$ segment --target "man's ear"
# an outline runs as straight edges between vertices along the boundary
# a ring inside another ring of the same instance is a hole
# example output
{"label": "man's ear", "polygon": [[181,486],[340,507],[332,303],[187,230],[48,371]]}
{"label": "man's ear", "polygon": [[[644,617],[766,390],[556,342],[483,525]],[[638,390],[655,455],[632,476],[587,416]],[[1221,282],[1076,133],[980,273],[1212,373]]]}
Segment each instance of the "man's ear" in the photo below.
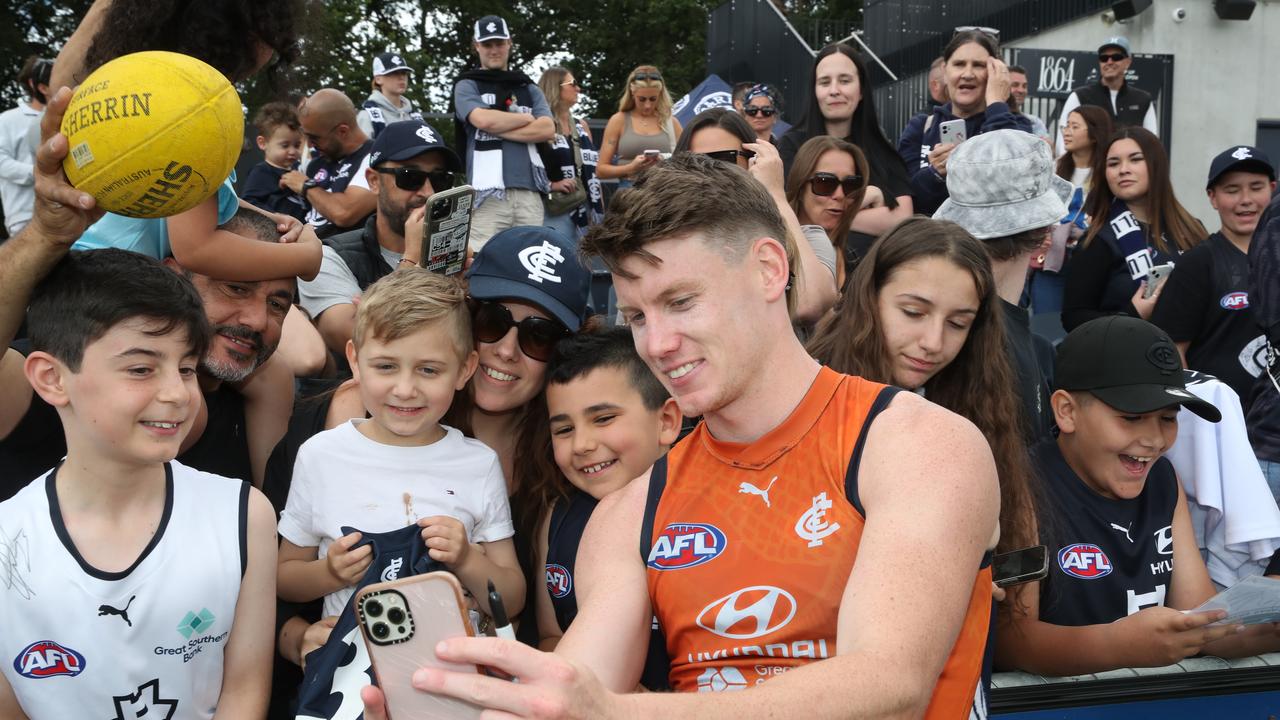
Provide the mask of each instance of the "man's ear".
{"label": "man's ear", "polygon": [[371,166],[365,169],[366,180],[370,191],[376,194],[379,192],[381,179],[380,174]]}
{"label": "man's ear", "polygon": [[756,265],[759,272],[767,301],[771,302],[781,298],[785,299],[787,288],[791,281],[790,270],[785,247],[781,241],[768,237],[764,237],[755,241],[751,247],[750,258]]}
{"label": "man's ear", "polygon": [[677,439],[684,419],[674,398],[668,398],[659,410],[660,427],[659,444],[664,447],[670,447]]}
{"label": "man's ear", "polygon": [[71,373],[64,363],[48,353],[41,351],[36,351],[27,356],[24,362],[24,374],[35,392],[47,403],[55,407],[65,407],[71,403],[65,388],[66,381]]}
{"label": "man's ear", "polygon": [[1051,395],[1050,402],[1055,421],[1060,431],[1067,434],[1074,433],[1078,422],[1078,414],[1081,406],[1070,393],[1064,390],[1057,390]]}

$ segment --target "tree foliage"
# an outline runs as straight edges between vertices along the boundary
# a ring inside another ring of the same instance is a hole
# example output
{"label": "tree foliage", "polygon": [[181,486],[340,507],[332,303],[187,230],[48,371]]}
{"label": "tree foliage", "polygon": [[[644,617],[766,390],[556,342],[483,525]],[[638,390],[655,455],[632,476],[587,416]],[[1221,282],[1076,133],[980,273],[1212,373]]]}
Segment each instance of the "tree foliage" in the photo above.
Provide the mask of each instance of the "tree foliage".
{"label": "tree foliage", "polygon": [[25,94],[15,81],[22,64],[29,55],[34,54],[52,59],[73,30],[93,0],[60,0],[53,2],[46,0],[0,0],[0,39],[0,79],[0,100],[6,108],[22,100]]}

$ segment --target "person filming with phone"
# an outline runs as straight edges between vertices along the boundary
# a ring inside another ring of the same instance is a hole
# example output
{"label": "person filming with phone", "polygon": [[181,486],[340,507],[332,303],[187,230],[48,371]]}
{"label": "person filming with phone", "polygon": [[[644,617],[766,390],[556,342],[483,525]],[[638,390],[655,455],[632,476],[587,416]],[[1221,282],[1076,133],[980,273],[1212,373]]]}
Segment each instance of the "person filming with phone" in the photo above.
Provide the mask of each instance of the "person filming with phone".
{"label": "person filming with phone", "polygon": [[[300,303],[316,323],[329,351],[341,355],[351,337],[356,315],[355,299],[369,286],[401,265],[416,265],[421,256],[419,247],[407,248],[406,225],[415,211],[426,206],[434,194],[450,189],[461,166],[457,156],[431,127],[421,121],[411,120],[388,124],[374,142],[366,177],[370,188],[377,196],[377,212],[361,227],[326,239],[320,271],[315,280],[299,282]],[[419,224],[423,213],[417,213]]]}
{"label": "person filming with phone", "polygon": [[1116,132],[1106,145],[1100,145],[1095,153],[1095,178],[1103,174],[1105,182],[1096,181],[1086,202],[1086,215],[1092,219],[1090,228],[1070,260],[1064,288],[1062,322],[1067,331],[1100,316],[1120,313],[1149,320],[1162,290],[1161,285],[1179,256],[1207,238],[1204,226],[1177,201],[1170,182],[1168,157],[1155,135],[1142,128],[1129,127]]}
{"label": "person filming with phone", "polygon": [[946,177],[948,156],[964,139],[997,129],[1015,129],[1033,133],[1031,123],[1026,116],[1013,112],[1008,103],[1012,91],[1008,66],[1002,61],[994,31],[984,28],[959,30],[944,49],[944,71],[950,102],[934,108],[932,114],[915,116],[904,130],[898,148],[909,168],[915,213],[932,215],[948,197]]}

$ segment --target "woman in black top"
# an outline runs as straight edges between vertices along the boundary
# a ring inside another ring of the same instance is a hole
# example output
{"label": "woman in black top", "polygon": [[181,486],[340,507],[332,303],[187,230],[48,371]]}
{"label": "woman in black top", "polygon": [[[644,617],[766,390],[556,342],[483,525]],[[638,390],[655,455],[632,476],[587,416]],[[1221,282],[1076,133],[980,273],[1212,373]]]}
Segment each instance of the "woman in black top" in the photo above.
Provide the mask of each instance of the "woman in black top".
{"label": "woman in black top", "polygon": [[1066,331],[1097,317],[1120,313],[1149,320],[1160,292],[1159,286],[1149,298],[1142,297],[1147,273],[1151,267],[1176,261],[1177,257],[1207,238],[1205,228],[1177,201],[1170,182],[1167,155],[1155,135],[1140,127],[1128,127],[1116,132],[1105,146],[1098,147],[1094,154],[1093,186],[1085,205],[1090,227],[1070,261],[1064,291],[1062,321]]}
{"label": "woman in black top", "polygon": [[854,220],[852,231],[872,236],[879,236],[913,214],[913,207],[908,176],[902,161],[878,124],[871,82],[863,60],[852,47],[842,44],[831,44],[816,55],[813,76],[813,88],[804,117],[779,140],[777,147],[788,173],[799,149],[812,136],[832,135],[857,145],[866,156],[870,167],[868,183],[879,189],[884,199],[883,206],[862,209]]}

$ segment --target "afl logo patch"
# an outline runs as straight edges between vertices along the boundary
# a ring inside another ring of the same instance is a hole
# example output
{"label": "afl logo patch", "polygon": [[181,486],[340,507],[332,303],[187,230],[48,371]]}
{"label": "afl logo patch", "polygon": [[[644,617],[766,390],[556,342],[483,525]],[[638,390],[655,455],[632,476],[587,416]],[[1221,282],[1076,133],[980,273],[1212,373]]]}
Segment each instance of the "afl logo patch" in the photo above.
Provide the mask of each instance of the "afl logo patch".
{"label": "afl logo patch", "polygon": [[321,167],[312,178],[313,181],[317,183],[323,183],[328,179],[329,175],[327,169]]}
{"label": "afl logo patch", "polygon": [[548,592],[555,598],[559,599],[567,596],[572,591],[573,583],[571,574],[565,567],[559,564],[549,563],[546,567],[545,580]]}
{"label": "afl logo patch", "polygon": [[719,556],[724,550],[727,544],[727,540],[723,532],[713,525],[697,523],[669,524],[656,538],[647,560],[647,566],[657,570],[676,570],[697,566],[709,562]]}
{"label": "afl logo patch", "polygon": [[1226,310],[1242,310],[1249,307],[1248,296],[1246,292],[1234,292],[1223,296],[1220,300],[1220,306]]}
{"label": "afl logo patch", "polygon": [[14,660],[13,667],[23,677],[34,679],[62,676],[75,677],[84,671],[85,659],[81,653],[52,641],[46,640],[29,644]]}
{"label": "afl logo patch", "polygon": [[1063,572],[1074,577],[1087,580],[1099,579],[1108,575],[1113,571],[1112,565],[1104,552],[1097,546],[1093,544],[1077,543],[1062,548],[1058,554],[1059,565]]}

